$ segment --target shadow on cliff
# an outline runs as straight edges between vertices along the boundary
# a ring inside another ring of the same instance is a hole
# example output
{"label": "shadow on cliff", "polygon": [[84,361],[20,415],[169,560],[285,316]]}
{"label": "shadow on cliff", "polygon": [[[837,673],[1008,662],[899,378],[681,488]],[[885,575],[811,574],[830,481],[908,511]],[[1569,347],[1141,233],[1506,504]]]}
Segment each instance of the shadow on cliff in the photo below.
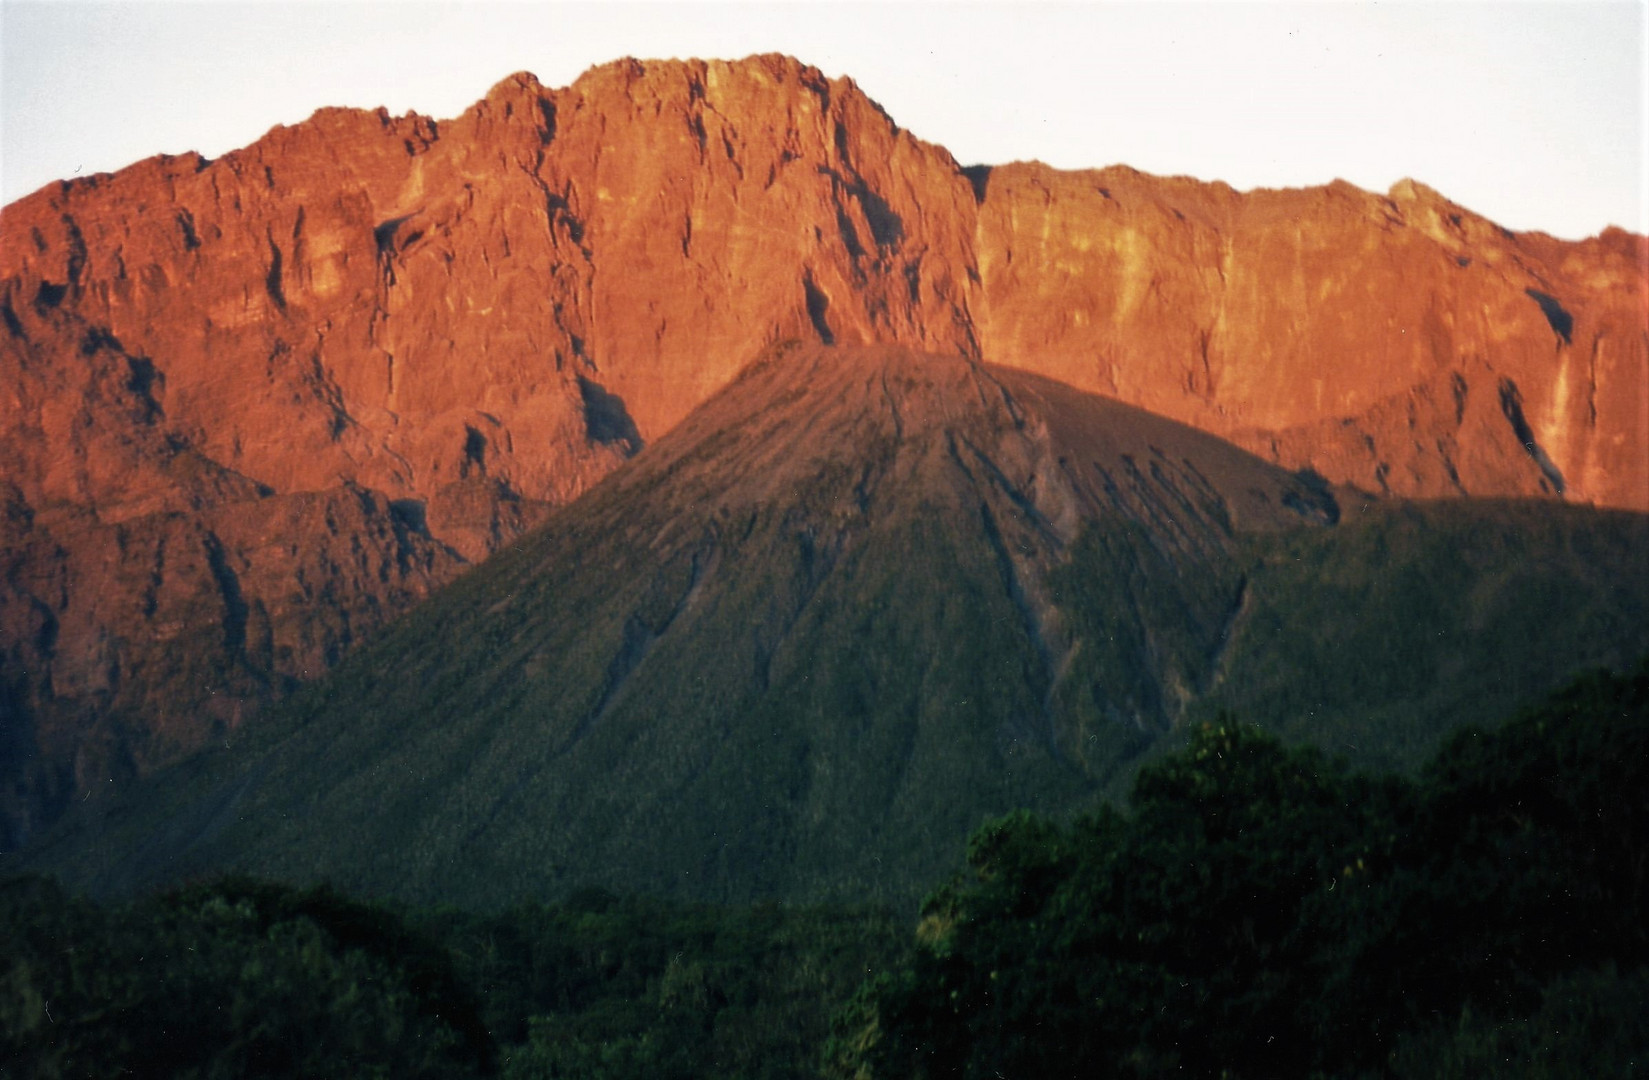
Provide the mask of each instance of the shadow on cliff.
{"label": "shadow on cliff", "polygon": [[643,448],[644,442],[622,398],[583,376],[579,376],[578,380],[589,437],[598,442],[609,444],[621,444],[627,456],[633,456]]}

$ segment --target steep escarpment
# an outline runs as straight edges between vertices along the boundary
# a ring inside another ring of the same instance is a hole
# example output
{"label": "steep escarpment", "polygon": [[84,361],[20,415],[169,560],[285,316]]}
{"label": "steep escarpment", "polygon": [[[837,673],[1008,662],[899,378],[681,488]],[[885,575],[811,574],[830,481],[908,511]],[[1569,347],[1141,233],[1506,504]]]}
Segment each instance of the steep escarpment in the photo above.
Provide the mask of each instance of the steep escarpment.
{"label": "steep escarpment", "polygon": [[1123,167],[1067,174],[1036,165],[1012,165],[988,172],[976,243],[985,298],[980,336],[986,356],[1115,396],[1223,435],[1275,460],[1375,492],[1429,496],[1551,493],[1601,505],[1649,509],[1649,357],[1644,338],[1649,257],[1644,239],[1616,230],[1577,245],[1510,233],[1410,180],[1381,196],[1341,183],[1315,189],[1238,193],[1223,185],[1151,177]]}
{"label": "steep escarpment", "polygon": [[[331,109],[221,159],[157,158],[112,176],[55,186],[6,208],[0,254],[0,370],[6,390],[0,449],[7,456],[6,719],[23,750],[7,756],[17,837],[87,786],[156,761],[124,732],[224,730],[225,722],[338,653],[311,641],[350,642],[587,487],[723,384],[762,345],[784,336],[903,337],[957,350],[966,337],[951,297],[963,272],[935,253],[964,243],[971,195],[947,156],[903,134],[855,88],[789,61],[766,57],[736,65],[611,65],[558,92],[516,75],[454,122]],[[107,575],[100,592],[74,567],[128,559],[121,530],[173,528],[215,537],[241,585],[225,593],[200,541],[153,572]],[[278,503],[295,495],[339,505],[274,542],[222,547],[219,518],[290,523]],[[144,651],[172,647],[166,604],[189,606],[200,667],[213,678],[157,680]],[[218,633],[224,605],[303,614],[269,620],[268,644],[243,681],[245,635]],[[368,573],[308,563],[334,524]],[[950,203],[934,200],[928,173],[951,185]]]}
{"label": "steep escarpment", "polygon": [[1016,367],[1109,395],[1218,434],[1289,468],[1391,494],[1549,494],[1612,506],[1649,508],[1649,347],[1644,343],[1644,240],[1614,231],[1580,245],[1506,232],[1414,184],[1380,197],[1348,187],[1253,193],[1119,169],[1064,174],[1032,164],[968,169],[900,127],[850,81],[771,55],[732,63],[622,61],[595,69],[564,90],[513,75],[455,120],[329,109],[212,162],[191,154],[46,188],[0,212],[0,434],[5,506],[0,618],[8,837],[14,842],[83,791],[231,731],[241,715],[318,670],[431,589],[503,546],[670,429],[772,342],[885,343]]}

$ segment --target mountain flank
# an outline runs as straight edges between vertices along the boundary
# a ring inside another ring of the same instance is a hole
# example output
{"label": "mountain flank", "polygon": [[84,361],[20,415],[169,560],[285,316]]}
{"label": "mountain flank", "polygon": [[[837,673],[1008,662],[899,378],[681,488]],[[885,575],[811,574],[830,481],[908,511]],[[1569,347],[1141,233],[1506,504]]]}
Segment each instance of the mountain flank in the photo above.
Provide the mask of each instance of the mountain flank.
{"label": "mountain flank", "polygon": [[[967,168],[902,128],[854,84],[781,56],[730,62],[613,62],[558,90],[514,74],[454,120],[330,108],[221,158],[157,157],[112,174],[54,184],[0,210],[0,746],[4,846],[19,845],[93,788],[126,781],[236,732],[261,708],[329,667],[460,572],[488,558],[672,429],[762,352],[786,341],[899,348],[999,366],[1094,391],[1231,441],[1275,465],[1371,494],[1433,498],[1535,496],[1638,511],[1649,509],[1649,365],[1645,239],[1614,230],[1578,244],[1504,230],[1415,182],[1376,195],[1348,186],[1253,192],[1117,167],[1066,173],[1032,163]],[[1043,605],[1033,582],[1012,605],[1034,616]],[[1187,553],[1202,527],[1174,517]]]}
{"label": "mountain flank", "polygon": [[1649,584],[1631,571],[1649,527],[1641,515],[1514,503],[1383,504],[1336,492],[1187,426],[1023,372],[887,346],[777,347],[646,451],[534,531],[430,599],[234,743],[83,806],[27,862],[97,892],[116,892],[229,868],[425,903],[504,904],[593,886],[721,901],[869,899],[907,906],[951,865],[964,837],[985,818],[1020,806],[1063,815],[1120,792],[1138,766],[1226,707],[1363,761],[1413,765],[1457,722],[1491,715],[1580,663],[1649,651]]}

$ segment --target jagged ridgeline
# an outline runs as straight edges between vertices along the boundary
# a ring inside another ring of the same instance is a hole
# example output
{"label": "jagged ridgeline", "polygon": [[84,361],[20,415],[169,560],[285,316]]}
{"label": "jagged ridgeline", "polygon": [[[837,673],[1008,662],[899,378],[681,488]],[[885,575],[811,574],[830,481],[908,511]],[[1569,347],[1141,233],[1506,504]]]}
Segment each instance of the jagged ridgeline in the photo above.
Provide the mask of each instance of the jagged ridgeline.
{"label": "jagged ridgeline", "polygon": [[[557,89],[517,73],[453,119],[328,108],[212,160],[190,153],[47,186],[0,211],[0,851],[23,847],[90,791],[118,787],[254,725],[265,708],[329,669],[395,619],[568,504],[725,387],[757,352],[778,341],[895,346],[1010,366],[1142,408],[1228,440],[1274,464],[1395,498],[1525,497],[1649,511],[1649,350],[1642,297],[1649,240],[1615,228],[1580,243],[1506,230],[1414,181],[1371,193],[1347,184],[1241,193],[1220,182],[1149,176],[1123,165],[1069,172],[1034,163],[965,166],[891,117],[857,85],[781,55],[730,61],[615,61]],[[1164,658],[1168,704],[1201,692],[1193,673]]]}
{"label": "jagged ridgeline", "polygon": [[1368,763],[1412,765],[1458,722],[1491,720],[1583,662],[1623,662],[1649,648],[1649,587],[1636,563],[1648,537],[1643,516],[1533,503],[1369,504],[1169,420],[1032,375],[896,349],[799,346],[777,348],[680,425],[543,527],[454,583],[241,739],[87,806],[37,848],[31,864],[103,893],[231,867],[292,881],[327,879],[354,893],[489,906],[595,886],[724,901],[764,898],[912,901],[954,867],[966,835],[986,817],[1024,806],[1060,815],[1121,791],[1138,764],[1223,707]]}

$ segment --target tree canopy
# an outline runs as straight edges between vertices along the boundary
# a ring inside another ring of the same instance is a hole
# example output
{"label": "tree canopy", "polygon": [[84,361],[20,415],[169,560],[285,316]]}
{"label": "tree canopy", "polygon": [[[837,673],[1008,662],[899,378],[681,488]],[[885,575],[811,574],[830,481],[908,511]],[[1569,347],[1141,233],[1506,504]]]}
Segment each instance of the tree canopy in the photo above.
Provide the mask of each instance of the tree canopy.
{"label": "tree canopy", "polygon": [[1185,749],[1141,771],[1128,812],[1107,808],[1067,825],[1020,812],[988,825],[972,837],[966,873],[927,899],[911,962],[863,989],[838,1019],[829,1059],[837,1074],[875,1077],[1156,1076],[1304,1077],[1399,1069],[1419,1045],[1485,1047],[1505,1044],[1504,1022],[1571,1010],[1576,993],[1604,1003],[1589,1044],[1562,1053],[1592,1053],[1611,1040],[1649,1040],[1625,985],[1643,986],[1649,927],[1649,671],[1648,665],[1629,678],[1592,675],[1495,732],[1462,731],[1415,780],[1358,777],[1313,749],[1290,749],[1258,730],[1225,719],[1198,729]]}

